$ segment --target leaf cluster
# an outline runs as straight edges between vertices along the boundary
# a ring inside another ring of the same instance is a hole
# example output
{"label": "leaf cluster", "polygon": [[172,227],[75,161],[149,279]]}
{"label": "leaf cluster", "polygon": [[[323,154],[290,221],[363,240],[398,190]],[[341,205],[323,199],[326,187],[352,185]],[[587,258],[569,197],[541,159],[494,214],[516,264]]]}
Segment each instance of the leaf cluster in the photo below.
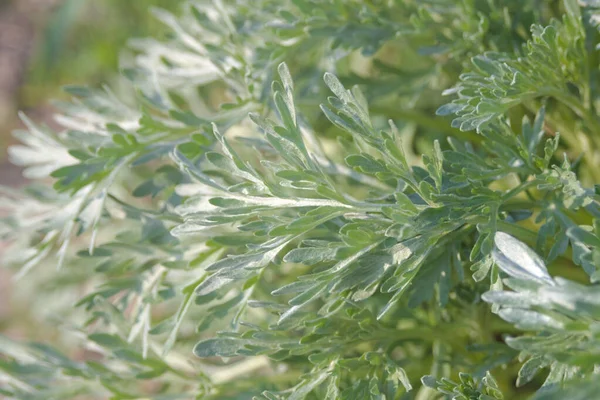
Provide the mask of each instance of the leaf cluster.
{"label": "leaf cluster", "polygon": [[[597,42],[596,6],[584,2],[412,1],[238,1],[187,2],[179,18],[159,9],[153,12],[172,32],[166,38],[134,40],[135,64],[121,72],[130,82],[129,92],[117,95],[109,89],[67,88],[73,99],[56,118],[65,129],[53,131],[22,117],[29,130],[16,134],[23,144],[10,148],[11,159],[35,182],[21,193],[3,188],[1,237],[10,241],[7,262],[17,268],[15,287],[24,287],[32,313],[60,338],[54,345],[0,340],[0,393],[8,398],[31,399],[68,398],[238,399],[499,399],[519,396],[583,398],[597,387],[597,289],[600,242],[598,183]],[[443,93],[456,96],[448,104]]]}

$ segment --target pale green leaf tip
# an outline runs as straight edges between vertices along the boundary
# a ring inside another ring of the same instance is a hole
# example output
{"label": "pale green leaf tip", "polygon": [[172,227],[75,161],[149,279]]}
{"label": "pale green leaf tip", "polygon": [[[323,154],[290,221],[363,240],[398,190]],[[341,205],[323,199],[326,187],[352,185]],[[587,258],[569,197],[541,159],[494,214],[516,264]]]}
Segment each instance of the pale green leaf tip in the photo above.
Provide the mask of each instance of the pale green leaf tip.
{"label": "pale green leaf tip", "polygon": [[495,247],[492,255],[496,264],[499,268],[510,276],[515,278],[531,280],[551,285],[555,284],[548,272],[543,260],[531,249],[523,243],[509,234],[502,232],[496,232],[494,239]]}

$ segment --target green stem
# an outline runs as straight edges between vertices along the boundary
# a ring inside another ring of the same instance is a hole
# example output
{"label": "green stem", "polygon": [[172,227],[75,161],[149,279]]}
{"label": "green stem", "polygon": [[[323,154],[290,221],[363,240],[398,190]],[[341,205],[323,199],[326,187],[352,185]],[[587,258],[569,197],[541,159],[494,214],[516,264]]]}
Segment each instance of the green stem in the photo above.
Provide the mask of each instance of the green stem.
{"label": "green stem", "polygon": [[540,208],[540,201],[528,201],[524,200],[522,201],[518,201],[507,203],[503,203],[499,209],[503,211],[526,210],[530,210]]}
{"label": "green stem", "polygon": [[538,182],[535,180],[531,180],[522,183],[505,193],[502,197],[502,201],[505,201],[514,197],[521,192],[528,189],[533,186],[535,186]]}

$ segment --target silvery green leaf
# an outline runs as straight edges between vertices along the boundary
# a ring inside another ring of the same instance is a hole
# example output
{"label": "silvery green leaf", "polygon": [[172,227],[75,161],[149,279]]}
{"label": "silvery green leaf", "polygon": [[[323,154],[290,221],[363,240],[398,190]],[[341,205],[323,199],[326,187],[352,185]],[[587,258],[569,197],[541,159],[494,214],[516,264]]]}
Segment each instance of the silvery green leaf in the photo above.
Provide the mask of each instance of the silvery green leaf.
{"label": "silvery green leaf", "polygon": [[533,311],[514,308],[502,308],[498,313],[503,319],[514,324],[518,329],[529,330],[560,329],[563,327],[562,323],[549,316]]}
{"label": "silvery green leaf", "polygon": [[194,354],[201,358],[217,356],[228,357],[235,355],[239,348],[243,347],[245,341],[238,340],[233,338],[213,338],[202,341],[196,344],[193,350]]}
{"label": "silvery green leaf", "polygon": [[518,373],[517,386],[518,387],[522,386],[528,383],[533,379],[540,369],[544,367],[546,363],[542,357],[532,357],[523,364]]}
{"label": "silvery green leaf", "polygon": [[536,297],[534,292],[527,292],[523,293],[506,291],[489,291],[482,294],[482,299],[487,302],[499,305],[504,307],[527,308],[538,303],[539,301]]}
{"label": "silvery green leaf", "polygon": [[542,259],[532,250],[526,245],[515,238],[503,232],[496,232],[494,239],[495,248],[492,253],[495,262],[499,268],[510,276],[516,278],[532,280],[550,285],[555,284],[550,276]]}

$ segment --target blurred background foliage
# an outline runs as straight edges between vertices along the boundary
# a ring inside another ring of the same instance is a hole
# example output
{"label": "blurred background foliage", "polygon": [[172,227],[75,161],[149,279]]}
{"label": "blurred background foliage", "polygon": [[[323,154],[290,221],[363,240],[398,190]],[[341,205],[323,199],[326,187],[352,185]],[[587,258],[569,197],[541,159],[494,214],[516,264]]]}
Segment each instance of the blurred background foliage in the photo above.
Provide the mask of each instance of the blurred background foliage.
{"label": "blurred background foliage", "polygon": [[[83,84],[96,87],[118,79],[118,69],[128,58],[127,42],[132,38],[151,36],[160,37],[168,30],[148,11],[151,6],[175,11],[183,1],[177,0],[0,0],[0,185],[18,186],[24,183],[20,169],[10,164],[7,159],[6,147],[15,142],[10,132],[22,126],[17,114],[20,109],[40,123],[53,125],[53,113],[52,100],[69,98],[61,89],[65,84]],[[4,331],[8,325],[14,329],[9,334],[18,336],[25,332],[34,332],[38,323],[29,320],[25,304],[11,304],[8,284],[10,280],[5,269],[0,269],[0,331]]]}
{"label": "blurred background foliage", "polygon": [[10,54],[0,54],[3,66],[12,64],[11,68],[19,68],[20,82],[14,82],[17,88],[10,93],[0,93],[9,99],[3,113],[5,121],[0,121],[0,158],[3,172],[8,167],[6,163],[6,148],[12,141],[10,132],[18,126],[17,110],[21,110],[51,122],[51,99],[66,99],[60,88],[67,84],[83,84],[98,86],[116,79],[120,60],[127,60],[127,41],[132,38],[150,36],[160,37],[166,29],[149,11],[149,7],[158,7],[173,11],[181,4],[180,0],[12,0],[0,2],[0,17],[5,14],[4,23],[0,25],[0,36],[10,34],[9,30],[25,24],[31,35],[13,35],[19,43],[12,43],[13,49],[30,49],[28,56],[17,65],[9,59]]}

